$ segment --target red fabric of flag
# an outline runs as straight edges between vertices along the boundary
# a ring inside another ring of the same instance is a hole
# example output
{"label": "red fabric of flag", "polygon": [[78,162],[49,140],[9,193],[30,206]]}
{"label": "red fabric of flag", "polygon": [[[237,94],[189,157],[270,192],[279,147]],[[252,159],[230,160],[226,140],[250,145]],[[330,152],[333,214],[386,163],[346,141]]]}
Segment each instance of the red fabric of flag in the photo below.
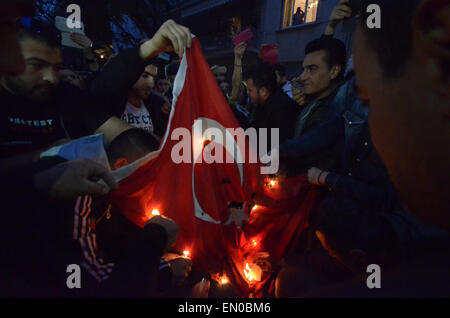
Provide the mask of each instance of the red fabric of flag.
{"label": "red fabric of flag", "polygon": [[[194,149],[178,151],[182,137],[171,138],[176,129],[183,128],[190,133],[188,144],[201,145],[202,153],[207,152],[214,156],[223,151],[223,158],[231,156],[229,148],[223,145],[225,141],[207,136],[195,136],[194,122],[200,120],[204,129],[215,128],[227,135],[228,129],[239,128],[238,123],[218,86],[202,53],[199,41],[194,37],[192,48],[186,51],[175,79],[173,92],[174,98],[167,131],[159,150],[128,166],[113,172],[120,181],[118,190],[110,195],[111,204],[132,222],[142,227],[151,218],[153,209],[174,220],[180,228],[175,250],[181,254],[188,249],[194,267],[199,271],[212,274],[225,271],[239,296],[248,296],[250,290],[261,296],[261,289],[268,275],[264,275],[262,282],[247,283],[243,270],[249,255],[254,257],[256,252],[268,252],[278,259],[289,253],[306,225],[307,216],[317,200],[317,190],[311,186],[303,176],[278,181],[274,186],[267,180],[267,176],[260,175],[260,164],[248,162],[254,151],[247,141],[246,146],[234,145],[245,163],[217,163],[197,162]],[[230,203],[251,202],[255,192],[263,204],[251,215],[249,224],[243,227],[243,232],[239,232],[231,216]],[[185,154],[187,150],[190,162],[174,163],[173,152]],[[255,238],[259,246],[250,246]]]}
{"label": "red fabric of flag", "polygon": [[[239,125],[218,86],[203,55],[198,39],[194,38],[192,48],[186,52],[175,80],[173,108],[171,113],[167,130],[159,151],[151,154],[132,165],[120,169],[114,173],[121,176],[118,191],[110,195],[113,205],[131,221],[142,227],[151,216],[152,210],[156,209],[162,215],[173,219],[179,226],[179,232],[175,250],[181,253],[185,250],[189,250],[195,266],[200,270],[211,272],[222,270],[223,264],[228,255],[228,249],[236,240],[236,225],[231,222],[229,204],[233,202],[244,202],[248,200],[256,184],[258,164],[247,163],[240,165],[233,163],[194,163],[194,149],[191,149],[191,162],[176,164],[172,157],[172,149],[182,140],[171,140],[172,132],[178,128],[185,128],[193,136],[195,120],[201,120],[203,128],[214,127],[227,134],[224,129],[238,128]],[[230,155],[220,141],[200,138],[188,140],[188,144],[203,143],[204,152],[213,147],[212,155],[222,150],[224,159]],[[252,148],[248,146],[241,150],[241,155],[247,154]]]}

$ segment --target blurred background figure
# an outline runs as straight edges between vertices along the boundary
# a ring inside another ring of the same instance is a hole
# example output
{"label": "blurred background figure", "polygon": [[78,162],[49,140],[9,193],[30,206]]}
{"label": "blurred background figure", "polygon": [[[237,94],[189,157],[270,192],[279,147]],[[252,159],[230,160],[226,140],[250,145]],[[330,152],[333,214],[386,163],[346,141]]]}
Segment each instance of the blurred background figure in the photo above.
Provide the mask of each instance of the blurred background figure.
{"label": "blurred background figure", "polygon": [[76,72],[70,69],[62,69],[60,72],[60,81],[65,82],[77,87],[83,90],[85,89],[85,85],[83,80],[80,75]]}
{"label": "blurred background figure", "polygon": [[156,82],[156,85],[155,90],[159,92],[162,96],[166,96],[170,88],[170,84],[168,79],[160,76],[159,77]]}
{"label": "blurred background figure", "polygon": [[213,65],[210,69],[218,83],[219,83],[226,80],[227,68],[224,66]]}

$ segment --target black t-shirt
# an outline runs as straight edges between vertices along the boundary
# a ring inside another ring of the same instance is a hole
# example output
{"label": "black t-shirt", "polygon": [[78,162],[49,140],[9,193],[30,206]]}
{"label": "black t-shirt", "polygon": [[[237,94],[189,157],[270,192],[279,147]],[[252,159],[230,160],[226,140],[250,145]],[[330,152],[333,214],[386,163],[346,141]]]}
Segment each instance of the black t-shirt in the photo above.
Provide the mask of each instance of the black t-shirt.
{"label": "black t-shirt", "polygon": [[47,105],[35,103],[8,93],[0,95],[0,103],[2,110],[0,117],[0,157],[6,157],[45,147],[63,138],[69,138],[62,124],[62,117],[57,107],[53,102]]}
{"label": "black t-shirt", "polygon": [[72,139],[91,134],[105,121],[112,115],[104,113],[104,108],[95,106],[100,104],[93,97],[73,86],[65,83],[61,83],[52,99],[44,103],[37,103],[4,91],[0,95],[0,106],[2,110],[0,114],[0,159],[26,152],[45,148],[63,138]]}
{"label": "black t-shirt", "polygon": [[269,97],[263,105],[257,107],[253,126],[258,129],[261,128],[268,128],[267,150],[270,151],[271,141],[271,128],[279,128],[279,144],[281,144],[285,141],[293,136],[298,110],[296,103],[291,98],[279,89]]}

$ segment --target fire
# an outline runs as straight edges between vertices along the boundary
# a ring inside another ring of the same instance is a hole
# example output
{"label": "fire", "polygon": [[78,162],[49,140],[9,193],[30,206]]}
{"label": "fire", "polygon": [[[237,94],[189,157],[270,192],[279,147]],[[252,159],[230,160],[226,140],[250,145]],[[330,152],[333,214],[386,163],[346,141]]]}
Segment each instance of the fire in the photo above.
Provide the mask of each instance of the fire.
{"label": "fire", "polygon": [[160,215],[160,214],[159,210],[155,209],[153,209],[151,213],[153,214],[151,215]]}
{"label": "fire", "polygon": [[276,187],[277,187],[278,183],[278,181],[276,177],[272,178],[267,178],[265,184],[266,187],[270,189],[272,189]]}
{"label": "fire", "polygon": [[254,279],[253,275],[252,275],[250,267],[248,263],[246,263],[244,271],[245,276],[249,282],[253,281]]}
{"label": "fire", "polygon": [[229,283],[229,281],[226,275],[221,273],[216,273],[218,274],[212,274],[211,277],[214,280],[220,285],[225,285]]}
{"label": "fire", "polygon": [[184,257],[187,258],[189,257],[190,253],[190,251],[188,250],[184,250],[183,253]]}
{"label": "fire", "polygon": [[257,240],[252,240],[252,244],[255,248],[258,244]]}
{"label": "fire", "polygon": [[244,270],[244,274],[248,282],[251,283],[254,281],[260,282],[262,278],[263,272],[261,268],[258,265],[254,264],[253,263],[250,267],[249,263],[246,263],[245,266]]}

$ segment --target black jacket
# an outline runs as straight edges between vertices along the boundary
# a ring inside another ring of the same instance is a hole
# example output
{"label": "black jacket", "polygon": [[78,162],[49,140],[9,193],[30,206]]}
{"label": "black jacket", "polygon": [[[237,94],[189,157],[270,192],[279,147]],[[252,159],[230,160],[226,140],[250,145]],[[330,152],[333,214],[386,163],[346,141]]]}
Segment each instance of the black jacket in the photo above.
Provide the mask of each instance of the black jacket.
{"label": "black jacket", "polygon": [[294,129],[298,112],[298,108],[295,102],[291,99],[285,93],[278,89],[269,97],[263,105],[257,107],[256,110],[254,122],[252,126],[258,130],[258,138],[259,136],[259,128],[267,128],[268,130],[267,151],[270,151],[271,141],[271,128],[275,128],[279,129],[279,144],[281,144],[285,141],[293,137]]}
{"label": "black jacket", "polygon": [[[336,138],[335,142],[329,146],[308,154],[300,158],[293,157],[291,158],[283,158],[281,162],[283,169],[287,170],[288,175],[296,175],[306,173],[310,167],[317,167],[323,170],[334,171],[339,168],[339,167],[344,146],[344,140],[342,136],[340,138]],[[334,101],[339,90],[340,86],[338,86],[327,96],[325,98],[311,102],[308,106],[312,106],[304,119],[304,122],[300,131],[298,127],[301,116],[305,116],[305,114],[300,114],[297,119],[296,122],[295,134],[301,133],[294,138],[298,140],[312,132],[326,121],[327,115],[328,117]],[[284,145],[279,149],[285,149]]]}

